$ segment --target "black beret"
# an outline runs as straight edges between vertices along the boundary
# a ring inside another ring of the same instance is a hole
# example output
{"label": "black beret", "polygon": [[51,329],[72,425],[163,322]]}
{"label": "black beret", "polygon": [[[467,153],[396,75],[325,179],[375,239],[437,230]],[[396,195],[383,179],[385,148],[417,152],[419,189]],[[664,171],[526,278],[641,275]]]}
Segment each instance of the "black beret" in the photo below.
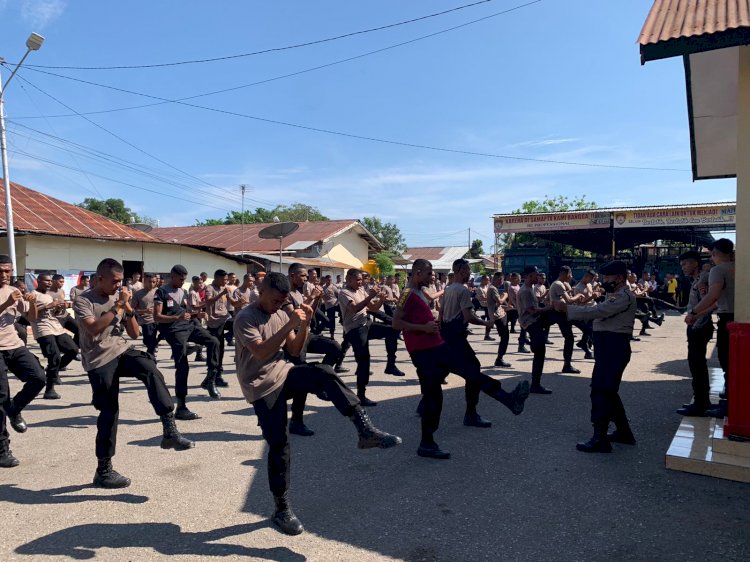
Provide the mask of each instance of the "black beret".
{"label": "black beret", "polygon": [[606,264],[600,269],[600,273],[602,276],[609,275],[620,275],[627,276],[627,267],[624,261],[615,260],[617,261],[612,261]]}

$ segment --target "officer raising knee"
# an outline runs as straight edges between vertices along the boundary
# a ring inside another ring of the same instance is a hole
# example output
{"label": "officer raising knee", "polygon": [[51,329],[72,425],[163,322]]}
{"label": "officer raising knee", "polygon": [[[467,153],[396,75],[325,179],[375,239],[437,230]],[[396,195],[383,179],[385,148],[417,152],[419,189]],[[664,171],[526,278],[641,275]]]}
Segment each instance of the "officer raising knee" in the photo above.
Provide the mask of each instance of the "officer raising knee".
{"label": "officer raising knee", "polygon": [[[625,263],[621,261],[614,261],[605,265],[600,272],[603,279],[601,285],[607,294],[604,302],[587,307],[570,307],[563,301],[552,302],[558,312],[566,312],[569,320],[574,321],[593,320],[593,331],[595,359],[591,385],[591,419],[594,429],[593,437],[585,443],[579,443],[576,447],[578,451],[608,453],[612,451],[611,442],[635,445],[635,439],[629,425],[623,405],[618,393],[624,371],[631,358],[630,338],[632,334],[637,306],[635,297],[630,291],[626,283],[627,271]],[[616,430],[608,434],[609,422],[614,422]]]}

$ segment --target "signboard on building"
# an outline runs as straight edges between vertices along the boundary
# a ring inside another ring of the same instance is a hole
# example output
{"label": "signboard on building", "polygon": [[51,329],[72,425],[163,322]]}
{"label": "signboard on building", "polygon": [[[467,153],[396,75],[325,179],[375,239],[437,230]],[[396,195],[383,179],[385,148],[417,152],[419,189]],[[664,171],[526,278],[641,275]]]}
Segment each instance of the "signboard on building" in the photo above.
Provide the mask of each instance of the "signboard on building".
{"label": "signboard on building", "polygon": [[625,211],[618,211],[614,213],[614,228],[687,227],[719,227],[734,226],[736,222],[736,205],[727,205],[725,206],[695,207],[679,207],[659,209],[649,209]]}
{"label": "signboard on building", "polygon": [[580,230],[604,228],[610,228],[610,212],[588,211],[584,212],[529,214],[519,214],[496,216],[494,220],[494,230],[496,234],[507,233],[536,232],[562,230]]}

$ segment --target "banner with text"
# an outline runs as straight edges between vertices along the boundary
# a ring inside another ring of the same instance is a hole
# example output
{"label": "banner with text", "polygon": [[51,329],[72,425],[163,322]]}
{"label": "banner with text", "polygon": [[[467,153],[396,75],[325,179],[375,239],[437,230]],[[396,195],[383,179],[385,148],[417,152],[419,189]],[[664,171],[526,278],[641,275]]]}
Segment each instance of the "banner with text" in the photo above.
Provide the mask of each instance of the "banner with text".
{"label": "banner with text", "polygon": [[606,228],[610,227],[610,212],[602,212],[592,211],[590,212],[580,212],[541,214],[519,214],[498,216],[494,218],[494,227],[495,233],[509,233],[532,232],[563,230],[577,230]]}
{"label": "banner with text", "polygon": [[729,205],[721,207],[715,206],[707,207],[677,208],[642,210],[614,212],[614,228],[686,227],[696,226],[703,227],[719,227],[734,226],[736,222],[736,205]]}

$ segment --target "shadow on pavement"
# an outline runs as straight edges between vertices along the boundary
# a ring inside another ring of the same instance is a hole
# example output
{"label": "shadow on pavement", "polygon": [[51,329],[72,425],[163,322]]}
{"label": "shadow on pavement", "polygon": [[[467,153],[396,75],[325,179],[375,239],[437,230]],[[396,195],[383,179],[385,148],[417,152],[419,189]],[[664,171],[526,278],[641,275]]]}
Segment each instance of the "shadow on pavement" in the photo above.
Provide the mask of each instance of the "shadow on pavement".
{"label": "shadow on pavement", "polygon": [[[264,439],[260,435],[240,434],[227,431],[218,431],[195,433],[183,432],[184,437],[197,442],[211,441],[224,442],[256,441]],[[128,444],[146,447],[159,447],[162,439],[161,435],[143,440],[130,441]]]}
{"label": "shadow on pavement", "polygon": [[[82,416],[78,416],[48,420],[39,422],[33,422],[29,420],[29,428],[40,427],[61,427],[77,429],[84,428],[92,426],[96,426],[98,415],[86,415]],[[133,420],[123,419],[119,419],[118,423],[120,426],[127,425],[139,426],[159,423],[158,419]]]}
{"label": "shadow on pavement", "polygon": [[[79,560],[94,559],[97,555],[97,548],[135,548],[152,549],[159,554],[170,555],[190,555],[219,557],[224,556],[242,556],[281,562],[303,562],[307,558],[286,547],[259,548],[230,544],[213,544],[213,542],[230,537],[248,534],[256,530],[267,527],[269,523],[263,522],[237,525],[205,532],[183,532],[180,526],[172,523],[108,524],[87,524],[67,528],[36,539],[16,548],[15,553],[33,556],[66,556]],[[249,542],[246,536],[242,542]]]}
{"label": "shadow on pavement", "polygon": [[76,485],[40,490],[29,490],[18,487],[14,484],[0,484],[0,497],[3,501],[25,505],[81,503],[91,501],[122,502],[122,503],[141,504],[148,501],[148,497],[134,494],[122,493],[111,495],[104,493],[97,495],[63,495],[94,488],[90,485]]}
{"label": "shadow on pavement", "polygon": [[[463,387],[444,390],[444,410],[436,440],[453,455],[450,461],[439,461],[416,457],[420,423],[414,412],[418,397],[383,400],[368,411],[379,428],[402,436],[404,445],[390,450],[357,450],[356,434],[350,422],[329,406],[307,420],[316,433],[313,437],[291,438],[291,499],[295,512],[311,534],[407,561],[501,560],[591,560],[634,559],[685,560],[717,552],[730,553],[729,559],[749,549],[740,539],[750,527],[750,514],[743,510],[748,491],[739,483],[713,480],[664,469],[664,456],[680,420],[671,413],[671,403],[680,404],[690,392],[689,380],[624,382],[620,392],[638,440],[637,446],[616,445],[613,454],[586,455],[575,450],[576,442],[591,437],[589,379],[550,374],[542,382],[555,392],[549,396],[531,395],[523,414],[516,417],[484,394],[480,399],[479,412],[494,423],[490,430],[462,426],[465,404]],[[242,511],[269,517],[274,505],[267,483],[265,452],[262,460],[241,463],[259,468],[248,488]],[[701,533],[685,533],[686,509],[700,504]],[[502,383],[508,391],[516,385],[518,377]],[[679,541],[664,540],[669,536],[680,537]]]}

